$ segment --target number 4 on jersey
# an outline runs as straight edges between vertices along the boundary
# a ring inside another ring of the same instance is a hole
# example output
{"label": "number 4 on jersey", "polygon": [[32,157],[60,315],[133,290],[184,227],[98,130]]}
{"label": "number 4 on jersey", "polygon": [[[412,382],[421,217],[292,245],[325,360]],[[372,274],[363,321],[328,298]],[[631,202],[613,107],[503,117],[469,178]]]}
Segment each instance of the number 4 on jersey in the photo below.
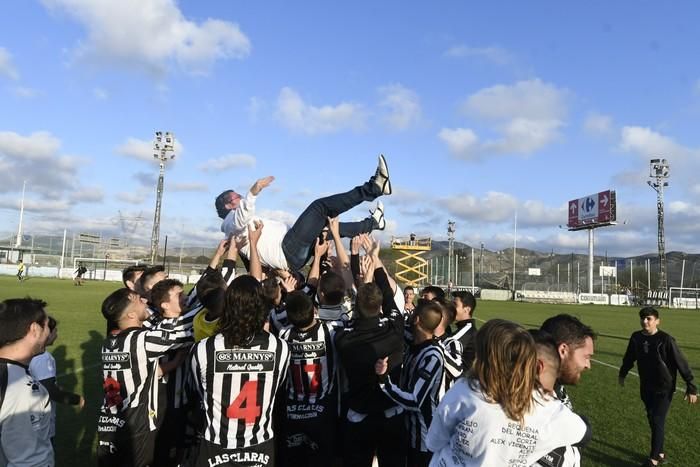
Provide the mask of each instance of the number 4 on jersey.
{"label": "number 4 on jersey", "polygon": [[250,425],[254,424],[257,418],[261,416],[262,410],[257,400],[258,388],[258,380],[248,380],[243,386],[240,392],[227,409],[226,414],[227,418],[243,419],[246,425]]}

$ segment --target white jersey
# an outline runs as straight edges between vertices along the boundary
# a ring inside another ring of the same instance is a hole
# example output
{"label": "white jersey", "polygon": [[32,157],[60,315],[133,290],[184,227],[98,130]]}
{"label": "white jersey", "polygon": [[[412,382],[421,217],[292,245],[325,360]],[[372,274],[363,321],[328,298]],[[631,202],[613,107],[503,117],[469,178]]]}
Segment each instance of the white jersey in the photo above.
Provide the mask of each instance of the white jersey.
{"label": "white jersey", "polygon": [[[35,380],[40,381],[57,377],[56,376],[56,365],[55,360],[51,353],[47,351],[35,356],[31,360],[29,368],[30,373]],[[51,400],[51,419],[49,435],[51,439],[55,436],[56,414],[56,403]]]}
{"label": "white jersey", "polygon": [[50,401],[47,389],[30,375],[27,367],[17,362],[5,359],[0,359],[0,466],[31,466],[54,467],[54,453],[49,434],[51,415]]}
{"label": "white jersey", "polygon": [[478,384],[465,378],[461,378],[445,396],[435,411],[426,441],[428,449],[435,453],[430,463],[430,467],[477,466],[530,466],[543,456],[559,446],[572,445],[584,440],[589,429],[586,423],[557,399],[546,399],[536,391],[532,393],[536,403],[531,412],[526,415],[522,426],[506,416],[499,404],[488,402],[480,390]]}
{"label": "white jersey", "polygon": [[[232,235],[240,239],[248,239],[248,225],[253,226],[253,220],[261,220],[265,226],[257,245],[261,263],[265,266],[278,269],[288,269],[286,257],[282,249],[282,242],[289,228],[288,224],[269,219],[265,219],[255,216],[255,206],[256,196],[249,192],[242,198],[237,209],[230,211],[222,223],[221,228],[222,232],[228,237]],[[248,258],[250,258],[250,246],[248,241],[239,251]]]}

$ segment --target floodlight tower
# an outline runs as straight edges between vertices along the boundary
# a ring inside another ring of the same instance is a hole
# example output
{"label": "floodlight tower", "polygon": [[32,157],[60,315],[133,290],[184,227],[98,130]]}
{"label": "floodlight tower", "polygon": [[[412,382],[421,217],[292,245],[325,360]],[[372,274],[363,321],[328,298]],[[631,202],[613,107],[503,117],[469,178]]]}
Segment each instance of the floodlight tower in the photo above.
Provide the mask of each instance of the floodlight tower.
{"label": "floodlight tower", "polygon": [[454,243],[455,225],[455,221],[448,220],[448,230],[447,228],[448,236],[448,265],[447,284],[449,288],[451,279],[451,267],[453,258],[454,250]]}
{"label": "floodlight tower", "polygon": [[664,226],[664,188],[669,185],[667,180],[670,173],[670,166],[666,159],[652,159],[650,162],[650,177],[652,180],[647,181],[648,185],[654,189],[657,193],[658,240],[659,270],[659,289],[663,290],[667,290],[666,264]]}
{"label": "floodlight tower", "polygon": [[159,243],[160,221],[165,168],[166,162],[175,158],[175,153],[168,155],[174,151],[174,135],[169,132],[156,131],[153,149],[154,151],[153,157],[159,161],[159,175],[156,195],[156,203],[151,241],[150,258],[151,264],[155,263]]}

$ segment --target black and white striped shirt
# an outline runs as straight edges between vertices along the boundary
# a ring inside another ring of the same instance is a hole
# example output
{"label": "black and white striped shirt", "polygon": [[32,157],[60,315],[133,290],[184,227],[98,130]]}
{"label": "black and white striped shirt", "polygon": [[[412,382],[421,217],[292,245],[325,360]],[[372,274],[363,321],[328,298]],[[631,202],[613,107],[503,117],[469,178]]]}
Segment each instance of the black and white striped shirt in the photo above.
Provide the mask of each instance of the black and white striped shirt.
{"label": "black and white striped shirt", "polygon": [[222,333],[202,340],[193,347],[191,355],[191,375],[193,379],[193,385],[203,403],[206,419],[204,437],[207,441],[219,445],[224,449],[238,449],[257,445],[273,438],[272,415],[275,399],[285,379],[289,362],[289,349],[287,343],[267,332],[261,331],[256,334],[248,345],[232,348],[226,348]]}
{"label": "black and white striped shirt", "polygon": [[105,393],[101,411],[103,416],[122,415],[129,409],[138,410],[140,414],[135,415],[140,418],[143,414],[143,419],[129,421],[139,428],[152,431],[156,429],[159,405],[156,374],[158,366],[158,360],[169,350],[185,346],[192,342],[192,316],[185,316],[175,319],[163,319],[155,329],[137,328],[130,328],[109,336],[105,339],[102,349],[103,386]]}
{"label": "black and white striped shirt", "polygon": [[312,328],[302,331],[294,327],[284,328],[278,336],[289,344],[290,356],[290,362],[287,385],[287,400],[307,404],[315,404],[325,400],[330,395],[335,395],[337,388],[337,365],[334,338],[336,330],[341,323],[317,321]]}
{"label": "black and white striped shirt", "polygon": [[411,346],[405,355],[400,384],[395,384],[387,374],[380,379],[380,386],[383,392],[395,402],[406,410],[406,421],[409,438],[409,444],[411,448],[424,452],[429,451],[425,445],[425,439],[432,419],[432,415],[439,402],[439,393],[443,375],[444,361],[442,348],[435,340],[429,340],[420,344]]}

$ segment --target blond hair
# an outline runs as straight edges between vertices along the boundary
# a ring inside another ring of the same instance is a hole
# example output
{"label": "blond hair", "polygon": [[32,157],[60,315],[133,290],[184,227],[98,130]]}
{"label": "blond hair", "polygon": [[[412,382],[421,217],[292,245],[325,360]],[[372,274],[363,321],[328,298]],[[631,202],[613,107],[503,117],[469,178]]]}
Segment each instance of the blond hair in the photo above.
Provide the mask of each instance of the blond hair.
{"label": "blond hair", "polygon": [[476,354],[475,361],[469,375],[470,383],[474,388],[477,381],[481,391],[488,400],[499,404],[508,418],[523,424],[525,415],[532,409],[534,403],[533,394],[537,380],[537,355],[535,343],[531,335],[523,328],[517,324],[506,320],[495,319],[489,321],[479,329],[476,338]]}

